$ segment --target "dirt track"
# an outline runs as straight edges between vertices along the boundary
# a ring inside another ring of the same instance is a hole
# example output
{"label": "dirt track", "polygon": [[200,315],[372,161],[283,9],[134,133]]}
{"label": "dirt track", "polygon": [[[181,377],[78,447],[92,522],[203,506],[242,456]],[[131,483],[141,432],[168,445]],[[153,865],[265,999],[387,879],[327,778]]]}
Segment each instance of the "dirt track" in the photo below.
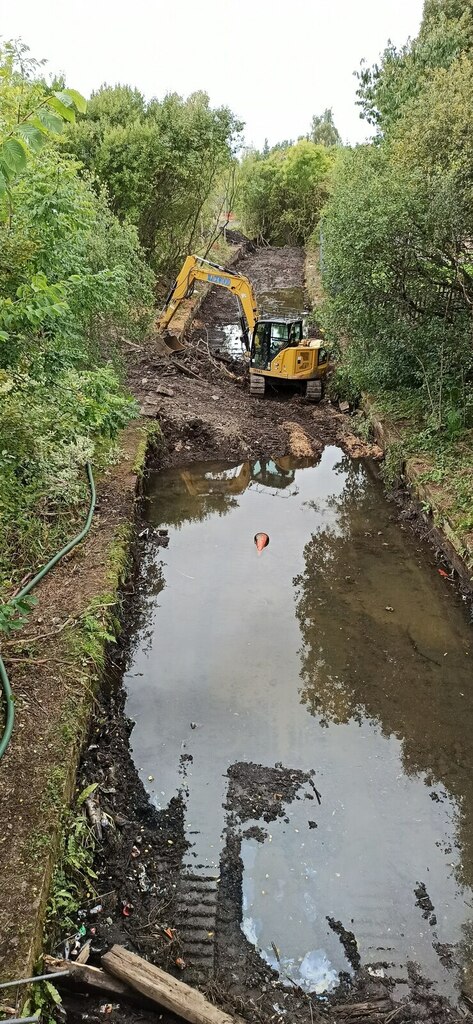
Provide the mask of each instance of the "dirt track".
{"label": "dirt track", "polygon": [[[129,369],[130,382],[145,415],[158,418],[166,441],[156,458],[158,467],[179,465],[207,458],[235,460],[268,455],[318,455],[326,444],[336,444],[357,455],[377,454],[351,435],[349,420],[326,402],[313,408],[300,395],[272,393],[263,401],[249,398],[246,375],[242,363],[212,358],[206,345],[205,328],[212,323],[228,321],[232,314],[232,297],[213,291],[202,307],[186,353],[164,358],[156,341],[145,351],[132,352]],[[186,845],[182,804],[176,799],[162,812],[152,810],[127,750],[130,725],[123,717],[124,692],[120,689],[105,700],[83,762],[79,785],[100,781],[103,806],[117,827],[108,830],[97,858],[97,892],[112,893],[104,899],[93,945],[96,959],[113,941],[126,944],[163,967],[176,971],[175,962],[182,952],[178,927],[170,939],[163,929],[176,927],[183,899],[188,915],[202,894],[182,891],[179,868]],[[213,969],[201,972],[186,968],[184,980],[198,983],[214,1001],[262,1024],[271,1021],[311,1022],[330,1015],[330,1006],[295,989],[285,989],[243,936],[235,910],[240,904],[242,866],[237,842],[229,840],[223,866],[219,908],[212,912],[219,922]],[[387,983],[360,970],[353,985],[341,986],[336,995],[336,1017],[349,1021],[407,1021],[419,1018],[454,1020],[454,1014],[413,980],[413,997],[407,1006],[395,1008]],[[258,292],[280,287],[297,287],[303,283],[303,256],[301,251],[264,249],[245,257],[239,266],[251,278]],[[295,782],[284,769],[265,781],[256,765],[236,765],[232,784],[244,814],[244,793],[254,791],[256,772],[269,815],[285,812],[270,805],[272,791],[288,792]],[[140,587],[151,583],[138,574],[127,601],[126,616],[140,614]],[[86,1009],[90,1020],[101,1020],[98,1005],[71,1002],[72,1020]],[[111,668],[118,679],[127,661],[126,642]],[[115,1022],[133,1019],[131,1011],[125,1007],[113,1011]],[[338,922],[332,922],[350,948],[354,937]],[[123,917],[123,900],[133,905],[130,916]],[[142,852],[135,862],[131,851],[135,845]],[[206,893],[202,902],[209,907],[212,896]],[[213,934],[209,928],[208,941],[213,946]],[[149,1019],[143,1011],[139,1013],[140,1021]]]}

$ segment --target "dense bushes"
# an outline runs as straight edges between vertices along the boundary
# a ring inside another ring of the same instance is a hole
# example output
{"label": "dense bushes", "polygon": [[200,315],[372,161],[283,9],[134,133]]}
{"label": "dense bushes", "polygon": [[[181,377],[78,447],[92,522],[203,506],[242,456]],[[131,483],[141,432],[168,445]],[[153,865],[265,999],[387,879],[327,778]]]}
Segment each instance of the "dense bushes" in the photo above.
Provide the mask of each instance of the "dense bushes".
{"label": "dense bushes", "polygon": [[74,527],[73,519],[82,514],[86,491],[83,468],[88,458],[99,468],[113,458],[118,431],[135,413],[135,404],[122,388],[120,368],[122,337],[140,338],[152,319],[155,294],[164,292],[182,257],[194,248],[206,251],[221,214],[230,210],[235,170],[234,150],[241,126],[227,108],[211,109],[207,95],[198,92],[184,100],[175,95],[146,103],[138,91],[126,86],[100,88],[87,106],[78,93],[44,80],[42,66],[30,58],[25,45],[6,44],[0,52],[0,493],[0,593],[31,568],[42,562]]}
{"label": "dense bushes", "polygon": [[255,151],[248,152],[242,162],[239,178],[238,199],[238,208],[243,225],[251,237],[276,245],[289,244],[303,244],[310,237],[318,222],[321,208],[328,195],[328,182],[334,159],[333,151],[325,146],[316,144],[309,140],[303,139],[295,144],[284,147],[277,146],[266,154]]}
{"label": "dense bushes", "polygon": [[[11,173],[0,201],[0,519],[0,593],[7,591],[10,583],[44,560],[74,526],[74,517],[83,515],[83,465],[90,458],[99,467],[112,457],[118,431],[134,413],[134,404],[121,387],[117,343],[121,335],[139,336],[151,318],[154,277],[145,262],[134,227],[120,224],[110,210],[104,192],[79,171],[78,163],[64,154],[59,134],[63,122],[56,109],[56,121],[41,128],[42,146],[33,146]],[[38,79],[38,69],[26,60],[23,49],[20,69],[10,46],[0,52],[2,108],[0,144],[15,135],[17,122],[53,94],[51,89]]]}
{"label": "dense bushes", "polygon": [[149,261],[166,285],[184,256],[207,245],[216,219],[215,192],[218,196],[217,211],[229,209],[235,161],[234,152],[241,126],[227,107],[211,108],[206,93],[197,92],[185,100],[175,94],[147,103],[138,91],[125,86],[109,87],[103,86],[90,100],[86,117],[71,126],[68,135],[68,148],[107,186],[113,210],[121,220],[135,225]]}
{"label": "dense bushes", "polygon": [[471,6],[451,0],[427,0],[419,38],[399,52],[389,47],[380,66],[360,77],[359,97],[366,117],[379,128],[375,143],[344,152],[336,165],[332,192],[323,216],[324,283],[328,296],[323,315],[328,337],[343,344],[344,374],[348,368],[352,388],[401,396],[412,393],[420,419],[428,429],[453,434],[473,425],[473,352],[472,339],[473,279],[473,151],[470,126],[473,97],[473,18]]}

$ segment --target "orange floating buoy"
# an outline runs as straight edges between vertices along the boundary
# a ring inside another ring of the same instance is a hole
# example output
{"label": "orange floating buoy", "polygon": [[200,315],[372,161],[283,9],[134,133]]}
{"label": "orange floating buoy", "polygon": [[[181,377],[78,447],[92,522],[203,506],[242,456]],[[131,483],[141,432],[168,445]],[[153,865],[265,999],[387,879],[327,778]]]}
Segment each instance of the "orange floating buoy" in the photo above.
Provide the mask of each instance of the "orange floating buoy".
{"label": "orange floating buoy", "polygon": [[260,532],[256,534],[255,533],[254,542],[257,548],[259,555],[265,547],[269,544],[269,537],[265,532]]}

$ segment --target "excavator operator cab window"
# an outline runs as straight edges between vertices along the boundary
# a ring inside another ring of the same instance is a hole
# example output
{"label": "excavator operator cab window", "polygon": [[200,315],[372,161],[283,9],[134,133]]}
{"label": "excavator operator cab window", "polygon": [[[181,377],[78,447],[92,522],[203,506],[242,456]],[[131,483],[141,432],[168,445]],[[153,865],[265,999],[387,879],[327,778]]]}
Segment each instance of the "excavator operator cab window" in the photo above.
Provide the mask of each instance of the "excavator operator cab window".
{"label": "excavator operator cab window", "polygon": [[321,347],[318,351],[318,366],[324,365],[324,364],[328,362],[328,353],[326,349]]}
{"label": "excavator operator cab window", "polygon": [[258,323],[254,335],[252,350],[251,364],[259,368],[265,369],[268,363],[270,350],[271,338],[271,325],[268,323]]}
{"label": "excavator operator cab window", "polygon": [[302,340],[303,334],[301,321],[297,321],[291,324],[290,323],[289,336],[289,345],[295,345],[299,344]]}
{"label": "excavator operator cab window", "polygon": [[262,369],[269,369],[271,363],[281,351],[291,345],[299,343],[302,337],[302,322],[291,323],[279,321],[264,321],[258,323],[255,331],[253,345],[251,364]]}
{"label": "excavator operator cab window", "polygon": [[271,323],[271,330],[270,361],[272,361],[282,350],[288,346],[289,340],[289,325],[285,323]]}

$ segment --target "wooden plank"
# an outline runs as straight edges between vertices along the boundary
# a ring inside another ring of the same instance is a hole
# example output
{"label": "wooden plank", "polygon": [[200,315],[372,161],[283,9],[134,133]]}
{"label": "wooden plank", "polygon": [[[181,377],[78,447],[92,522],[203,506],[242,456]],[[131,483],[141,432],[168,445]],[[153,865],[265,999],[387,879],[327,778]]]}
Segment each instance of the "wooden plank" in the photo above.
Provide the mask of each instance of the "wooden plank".
{"label": "wooden plank", "polygon": [[160,1006],[172,1012],[191,1024],[244,1024],[242,1018],[233,1016],[220,1010],[212,1004],[199,992],[133,953],[118,945],[114,945],[111,950],[102,957],[102,963],[107,970]]}
{"label": "wooden plank", "polygon": [[99,968],[90,965],[45,955],[44,960],[45,973],[53,973],[57,971],[67,970],[69,975],[57,979],[57,984],[73,982],[92,990],[108,995],[134,997],[135,993],[116,977]]}

